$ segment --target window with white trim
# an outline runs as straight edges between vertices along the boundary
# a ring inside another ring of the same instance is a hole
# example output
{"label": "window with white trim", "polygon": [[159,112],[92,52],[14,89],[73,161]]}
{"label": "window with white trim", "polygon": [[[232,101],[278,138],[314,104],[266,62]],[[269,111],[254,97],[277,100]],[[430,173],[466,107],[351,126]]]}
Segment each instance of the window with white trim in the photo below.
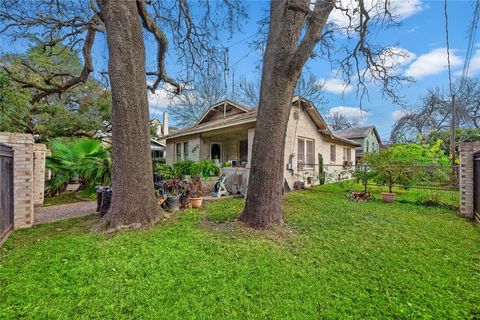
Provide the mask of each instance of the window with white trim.
{"label": "window with white trim", "polygon": [[182,158],[182,143],[176,143],[175,146],[175,161],[180,161]]}
{"label": "window with white trim", "polygon": [[297,141],[298,150],[297,155],[297,166],[299,170],[306,168],[313,168],[315,165],[315,159],[314,155],[315,151],[315,143],[313,139],[298,138]]}
{"label": "window with white trim", "polygon": [[188,160],[189,158],[189,143],[187,142],[183,142],[183,160]]}
{"label": "window with white trim", "polygon": [[336,161],[336,145],[332,144],[331,146],[330,144],[330,161],[331,163],[335,163]]}

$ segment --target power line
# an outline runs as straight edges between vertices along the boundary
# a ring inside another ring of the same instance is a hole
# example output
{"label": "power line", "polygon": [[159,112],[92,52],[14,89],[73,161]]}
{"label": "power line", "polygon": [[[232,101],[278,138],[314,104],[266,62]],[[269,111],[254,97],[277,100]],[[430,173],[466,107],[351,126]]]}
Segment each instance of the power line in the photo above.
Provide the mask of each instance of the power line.
{"label": "power line", "polygon": [[226,48],[230,48],[247,40],[255,36],[256,34],[257,36],[257,33],[253,33],[255,34],[252,34],[243,39],[239,40],[234,43],[229,45],[230,46],[224,47]]}
{"label": "power line", "polygon": [[469,32],[469,38],[466,55],[462,73],[460,84],[460,92],[468,76],[469,69],[473,52],[476,34],[478,22],[480,14],[480,1],[477,0],[476,3],[472,21]]}

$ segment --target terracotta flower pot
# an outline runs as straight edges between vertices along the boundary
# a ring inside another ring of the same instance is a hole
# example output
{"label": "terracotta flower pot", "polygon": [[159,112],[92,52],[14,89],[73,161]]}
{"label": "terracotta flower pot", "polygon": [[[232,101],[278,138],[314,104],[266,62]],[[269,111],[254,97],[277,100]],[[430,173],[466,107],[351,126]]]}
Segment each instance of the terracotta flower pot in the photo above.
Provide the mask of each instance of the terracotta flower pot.
{"label": "terracotta flower pot", "polygon": [[390,203],[394,202],[396,194],[395,193],[391,193],[383,192],[381,194],[385,203]]}
{"label": "terracotta flower pot", "polygon": [[189,198],[189,200],[192,206],[192,208],[201,208],[202,204],[202,202],[203,198],[201,197],[197,198]]}

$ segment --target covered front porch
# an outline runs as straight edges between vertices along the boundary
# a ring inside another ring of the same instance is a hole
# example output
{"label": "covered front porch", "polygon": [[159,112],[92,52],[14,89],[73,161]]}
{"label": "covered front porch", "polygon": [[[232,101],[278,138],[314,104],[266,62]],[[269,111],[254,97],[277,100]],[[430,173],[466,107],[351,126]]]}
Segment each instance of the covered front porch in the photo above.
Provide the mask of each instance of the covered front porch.
{"label": "covered front porch", "polygon": [[249,168],[249,164],[251,159],[251,154],[254,132],[254,128],[244,127],[240,127],[236,128],[228,128],[228,130],[215,130],[203,133],[201,136],[202,147],[200,151],[200,159],[208,159],[212,160],[218,164],[223,168]]}
{"label": "covered front porch", "polygon": [[202,149],[200,152],[200,159],[211,159],[219,165],[221,174],[226,176],[225,185],[228,191],[233,194],[240,194],[246,197],[249,176],[252,147],[254,132],[254,128],[246,126],[231,127],[226,130],[215,130],[201,134]]}

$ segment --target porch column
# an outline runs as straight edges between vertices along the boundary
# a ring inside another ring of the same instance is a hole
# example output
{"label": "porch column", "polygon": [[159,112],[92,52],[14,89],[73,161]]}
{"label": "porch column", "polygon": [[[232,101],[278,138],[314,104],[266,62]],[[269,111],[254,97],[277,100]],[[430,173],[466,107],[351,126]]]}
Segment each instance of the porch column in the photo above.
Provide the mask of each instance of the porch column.
{"label": "porch column", "polygon": [[253,141],[255,129],[254,130],[253,128],[248,130],[248,147],[247,164],[246,168],[250,168],[252,152]]}

